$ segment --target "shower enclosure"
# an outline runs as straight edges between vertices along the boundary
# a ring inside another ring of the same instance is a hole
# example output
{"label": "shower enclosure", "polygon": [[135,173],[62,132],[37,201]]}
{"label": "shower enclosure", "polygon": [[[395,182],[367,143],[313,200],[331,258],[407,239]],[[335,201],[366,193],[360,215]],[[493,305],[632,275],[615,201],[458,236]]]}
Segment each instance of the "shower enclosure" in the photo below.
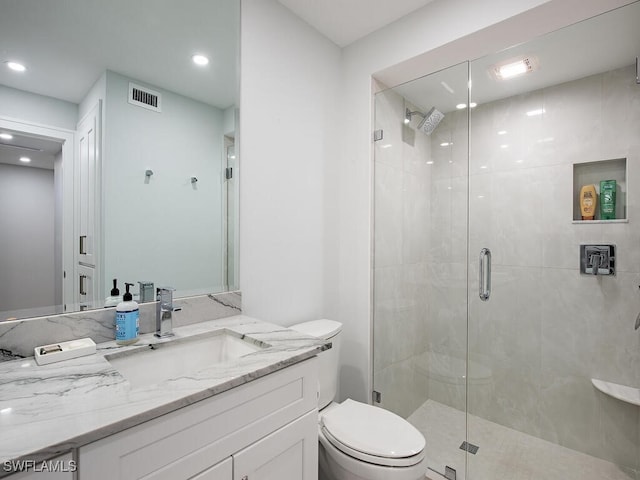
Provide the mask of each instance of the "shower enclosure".
{"label": "shower enclosure", "polygon": [[[640,308],[640,100],[636,58],[640,52],[640,1],[487,57],[466,62],[375,94],[375,128],[383,131],[382,139],[375,142],[374,191],[374,403],[405,417],[425,434],[431,475],[482,480],[511,479],[640,480],[640,330],[633,330]],[[594,184],[598,190],[603,180],[616,180],[616,218],[582,220],[579,202],[580,186]],[[598,275],[580,273],[582,246],[615,247],[615,273],[596,268]],[[427,130],[421,124],[434,109],[444,116]]]}

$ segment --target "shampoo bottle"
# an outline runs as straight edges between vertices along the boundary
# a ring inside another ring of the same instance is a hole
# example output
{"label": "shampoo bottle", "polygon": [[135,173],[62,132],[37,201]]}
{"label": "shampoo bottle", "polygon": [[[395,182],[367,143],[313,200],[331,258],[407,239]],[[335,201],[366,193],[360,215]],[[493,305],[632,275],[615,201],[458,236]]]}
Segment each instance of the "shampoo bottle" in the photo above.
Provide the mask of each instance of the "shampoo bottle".
{"label": "shampoo bottle", "polygon": [[139,325],[139,307],[137,302],[133,301],[132,295],[129,291],[131,283],[125,283],[126,288],[126,292],[123,297],[123,301],[116,306],[116,343],[123,345],[130,345],[138,341]]}
{"label": "shampoo bottle", "polygon": [[580,195],[580,205],[582,220],[594,220],[597,204],[597,194],[596,190],[595,185],[586,185],[581,188]]}
{"label": "shampoo bottle", "polygon": [[616,218],[616,180],[605,180],[600,182],[600,218],[603,220],[610,220]]}

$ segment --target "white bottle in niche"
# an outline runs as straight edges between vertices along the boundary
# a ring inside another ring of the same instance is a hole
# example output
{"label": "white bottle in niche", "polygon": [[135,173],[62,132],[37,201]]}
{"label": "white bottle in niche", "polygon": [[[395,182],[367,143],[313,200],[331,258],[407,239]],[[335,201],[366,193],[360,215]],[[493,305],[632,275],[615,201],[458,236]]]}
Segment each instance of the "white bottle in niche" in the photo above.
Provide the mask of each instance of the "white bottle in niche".
{"label": "white bottle in niche", "polygon": [[132,296],[129,290],[133,284],[125,282],[126,292],[123,297],[123,301],[116,306],[116,333],[115,335],[116,343],[122,345],[130,345],[138,342],[139,326],[139,307],[137,302],[133,301]]}

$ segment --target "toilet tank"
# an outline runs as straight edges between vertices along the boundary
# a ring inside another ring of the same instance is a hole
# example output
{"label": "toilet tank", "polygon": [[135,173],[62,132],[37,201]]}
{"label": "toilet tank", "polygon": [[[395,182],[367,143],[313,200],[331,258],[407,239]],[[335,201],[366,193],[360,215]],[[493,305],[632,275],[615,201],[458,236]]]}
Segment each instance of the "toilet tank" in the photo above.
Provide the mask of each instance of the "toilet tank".
{"label": "toilet tank", "polygon": [[333,347],[318,354],[319,366],[319,400],[318,407],[320,410],[333,401],[337,391],[340,342],[342,327],[342,323],[332,320],[322,319],[297,324],[289,327],[291,329],[313,337],[331,341]]}

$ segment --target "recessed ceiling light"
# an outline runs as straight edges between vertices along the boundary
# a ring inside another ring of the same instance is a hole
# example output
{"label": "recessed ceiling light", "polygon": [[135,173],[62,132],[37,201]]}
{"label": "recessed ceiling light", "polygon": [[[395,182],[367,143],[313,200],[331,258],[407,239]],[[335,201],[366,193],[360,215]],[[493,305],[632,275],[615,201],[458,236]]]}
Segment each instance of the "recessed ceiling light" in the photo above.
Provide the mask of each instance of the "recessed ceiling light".
{"label": "recessed ceiling light", "polygon": [[208,64],[209,63],[209,59],[205,56],[200,54],[196,54],[192,56],[192,59],[194,63],[200,66],[204,66]]}
{"label": "recessed ceiling light", "polygon": [[31,160],[29,157],[23,156],[22,158],[21,156],[19,160],[24,163],[28,163],[32,161]]}
{"label": "recessed ceiling light", "polygon": [[15,71],[20,72],[24,72],[26,69],[26,67],[20,63],[9,61],[6,62],[7,67]]}
{"label": "recessed ceiling light", "polygon": [[465,108],[468,106],[464,103],[461,103],[456,105],[456,108],[460,110]]}
{"label": "recessed ceiling light", "polygon": [[503,135],[507,134],[507,131],[505,130],[500,130],[502,131],[498,131],[497,134],[499,135]]}
{"label": "recessed ceiling light", "polygon": [[0,139],[7,140],[11,140],[13,139],[13,135],[6,133],[0,133]]}
{"label": "recessed ceiling light", "polygon": [[469,108],[474,108],[478,105],[477,104],[476,102],[471,102],[469,106],[471,107]]}

